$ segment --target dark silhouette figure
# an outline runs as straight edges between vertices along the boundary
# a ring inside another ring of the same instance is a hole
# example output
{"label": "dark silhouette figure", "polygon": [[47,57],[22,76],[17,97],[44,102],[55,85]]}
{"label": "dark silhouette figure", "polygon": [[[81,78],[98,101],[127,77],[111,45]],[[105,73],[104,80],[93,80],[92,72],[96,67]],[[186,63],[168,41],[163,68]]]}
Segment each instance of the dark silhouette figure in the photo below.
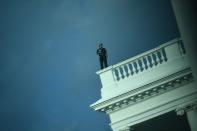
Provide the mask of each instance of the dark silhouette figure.
{"label": "dark silhouette figure", "polygon": [[105,48],[103,48],[103,44],[101,44],[103,43],[99,44],[99,48],[97,50],[97,55],[99,55],[100,65],[101,69],[103,69],[105,65],[105,68],[108,67],[107,60],[107,52]]}

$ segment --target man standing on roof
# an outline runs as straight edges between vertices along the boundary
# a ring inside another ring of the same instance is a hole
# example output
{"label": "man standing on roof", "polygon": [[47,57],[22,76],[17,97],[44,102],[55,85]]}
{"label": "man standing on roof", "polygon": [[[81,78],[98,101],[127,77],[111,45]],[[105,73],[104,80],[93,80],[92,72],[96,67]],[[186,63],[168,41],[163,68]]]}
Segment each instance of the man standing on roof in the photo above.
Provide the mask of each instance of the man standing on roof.
{"label": "man standing on roof", "polygon": [[100,45],[99,43],[99,48],[97,50],[97,55],[99,55],[100,65],[101,69],[103,69],[105,65],[105,68],[108,67],[107,60],[107,50],[104,48],[102,42]]}

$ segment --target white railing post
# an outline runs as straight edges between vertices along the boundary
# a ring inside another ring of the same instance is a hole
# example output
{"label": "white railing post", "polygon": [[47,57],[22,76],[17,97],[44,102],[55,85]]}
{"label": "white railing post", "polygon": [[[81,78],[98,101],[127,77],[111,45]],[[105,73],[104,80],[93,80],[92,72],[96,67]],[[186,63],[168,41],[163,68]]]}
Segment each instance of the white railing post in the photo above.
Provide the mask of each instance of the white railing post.
{"label": "white railing post", "polygon": [[147,67],[147,69],[151,67],[150,64],[148,57],[148,56],[149,55],[145,56]]}
{"label": "white railing post", "polygon": [[128,74],[130,77],[131,73],[131,70],[129,66],[129,63],[127,63],[126,66],[128,70]]}
{"label": "white railing post", "polygon": [[142,70],[145,70],[145,66],[144,59],[142,56],[141,60],[142,66]]}
{"label": "white railing post", "polygon": [[124,67],[124,65],[121,66],[121,67],[123,71],[123,78],[127,77],[126,76],[126,71]]}
{"label": "white railing post", "polygon": [[116,71],[113,67],[112,72],[114,77],[114,81],[117,81],[118,79],[118,78],[115,71]]}
{"label": "white railing post", "polygon": [[180,49],[178,45],[178,42],[174,43],[176,44],[172,44],[168,46],[167,46],[164,48],[166,55],[168,61],[181,57],[181,54]]}
{"label": "white railing post", "polygon": [[155,60],[158,65],[160,62],[158,54],[158,51],[157,51],[153,54],[155,54],[156,60]]}
{"label": "white railing post", "polygon": [[117,79],[115,74],[114,73],[113,67],[111,66],[103,70],[96,72],[100,77],[103,89],[104,88],[106,88],[110,86],[115,84],[116,79]]}
{"label": "white railing post", "polygon": [[163,63],[163,61],[165,61],[164,55],[162,49],[159,50],[160,54],[160,59],[161,61],[159,62]]}
{"label": "white railing post", "polygon": [[136,69],[137,72],[135,73],[139,73],[141,71],[140,68],[139,61],[137,60],[135,61],[137,70]]}
{"label": "white railing post", "polygon": [[150,55],[152,67],[155,65],[155,61],[153,55],[153,53],[150,54]]}
{"label": "white railing post", "polygon": [[119,79],[122,79],[123,77],[123,76],[120,70],[120,67],[117,67],[118,75]]}
{"label": "white railing post", "polygon": [[131,62],[132,70],[134,75],[136,72],[136,70],[133,62]]}

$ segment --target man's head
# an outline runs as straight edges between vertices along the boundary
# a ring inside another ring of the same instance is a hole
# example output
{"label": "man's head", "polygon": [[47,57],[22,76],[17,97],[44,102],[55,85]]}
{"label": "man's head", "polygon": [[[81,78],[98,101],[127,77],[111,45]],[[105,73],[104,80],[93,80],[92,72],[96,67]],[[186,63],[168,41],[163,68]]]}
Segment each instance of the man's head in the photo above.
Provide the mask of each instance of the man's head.
{"label": "man's head", "polygon": [[102,48],[103,46],[103,44],[101,42],[99,45],[99,48]]}

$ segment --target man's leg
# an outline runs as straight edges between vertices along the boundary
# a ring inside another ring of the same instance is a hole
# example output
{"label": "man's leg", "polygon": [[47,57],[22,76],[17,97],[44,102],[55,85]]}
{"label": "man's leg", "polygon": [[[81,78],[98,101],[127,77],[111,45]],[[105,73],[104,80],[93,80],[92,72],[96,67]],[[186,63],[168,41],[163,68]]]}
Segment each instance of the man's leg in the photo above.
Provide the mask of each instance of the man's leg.
{"label": "man's leg", "polygon": [[103,69],[103,59],[104,58],[100,57],[100,68]]}
{"label": "man's leg", "polygon": [[104,61],[105,67],[108,67],[107,58],[105,56]]}

